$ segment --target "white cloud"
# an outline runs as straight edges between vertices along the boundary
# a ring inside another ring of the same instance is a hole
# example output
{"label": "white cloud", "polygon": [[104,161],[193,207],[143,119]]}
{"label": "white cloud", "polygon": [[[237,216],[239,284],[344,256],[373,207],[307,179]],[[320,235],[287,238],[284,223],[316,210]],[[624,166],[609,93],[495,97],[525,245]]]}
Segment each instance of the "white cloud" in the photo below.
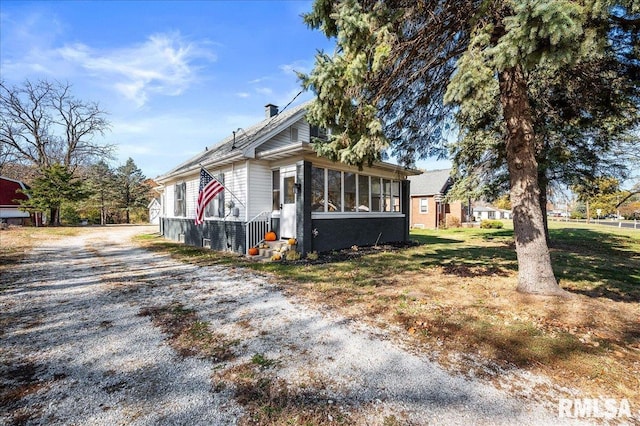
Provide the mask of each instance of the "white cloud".
{"label": "white cloud", "polygon": [[280,70],[284,72],[284,73],[288,75],[292,75],[297,77],[298,72],[306,74],[310,72],[313,67],[313,61],[307,60],[298,60],[288,64],[284,64],[279,66]]}
{"label": "white cloud", "polygon": [[265,87],[257,87],[259,88],[255,88],[255,91],[260,94],[263,95],[271,95],[273,94],[273,90],[271,88]]}
{"label": "white cloud", "polygon": [[236,92],[236,96],[240,97],[241,98],[249,98],[250,96],[250,94],[246,92],[238,92],[237,94]]}
{"label": "white cloud", "polygon": [[269,77],[260,77],[249,81],[248,83],[251,84],[256,84],[261,83],[267,80],[269,80]]}
{"label": "white cloud", "polygon": [[143,106],[151,95],[156,94],[171,96],[179,95],[196,80],[198,68],[197,61],[201,59],[212,61],[216,59],[214,54],[203,47],[204,43],[188,42],[178,33],[154,34],[145,42],[129,47],[99,50],[82,44],[67,45],[57,50],[60,57],[66,61],[73,63],[90,72],[96,77],[110,81],[115,89],[128,99],[133,101],[139,106]]}

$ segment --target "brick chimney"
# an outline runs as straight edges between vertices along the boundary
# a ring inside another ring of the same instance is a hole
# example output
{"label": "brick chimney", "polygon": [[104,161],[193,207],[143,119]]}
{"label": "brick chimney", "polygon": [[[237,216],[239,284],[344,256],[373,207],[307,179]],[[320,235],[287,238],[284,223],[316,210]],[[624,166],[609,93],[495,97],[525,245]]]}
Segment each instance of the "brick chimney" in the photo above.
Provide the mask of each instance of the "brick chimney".
{"label": "brick chimney", "polygon": [[266,118],[270,118],[278,114],[278,106],[272,104],[269,104],[265,105],[265,114]]}

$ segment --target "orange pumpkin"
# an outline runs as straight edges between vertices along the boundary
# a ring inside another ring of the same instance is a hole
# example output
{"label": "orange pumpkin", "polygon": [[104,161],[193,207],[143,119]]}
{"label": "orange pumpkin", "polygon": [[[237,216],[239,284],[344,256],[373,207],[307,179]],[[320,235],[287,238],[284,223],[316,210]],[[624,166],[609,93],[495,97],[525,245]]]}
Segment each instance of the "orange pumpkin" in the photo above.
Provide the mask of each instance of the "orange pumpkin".
{"label": "orange pumpkin", "polygon": [[277,237],[275,232],[271,231],[265,234],[265,240],[268,241],[276,241]]}
{"label": "orange pumpkin", "polygon": [[254,256],[259,254],[259,249],[255,247],[253,247],[248,250],[248,254],[251,256]]}
{"label": "orange pumpkin", "polygon": [[288,240],[288,244],[291,245],[296,245],[297,242],[295,238],[291,238]]}

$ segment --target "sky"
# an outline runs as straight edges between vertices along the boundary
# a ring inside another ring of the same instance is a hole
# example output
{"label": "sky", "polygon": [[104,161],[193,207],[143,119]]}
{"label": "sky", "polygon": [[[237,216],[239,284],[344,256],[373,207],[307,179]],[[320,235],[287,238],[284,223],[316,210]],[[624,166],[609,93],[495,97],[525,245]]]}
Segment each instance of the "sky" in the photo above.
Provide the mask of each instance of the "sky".
{"label": "sky", "polygon": [[[333,52],[334,43],[320,32],[308,29],[300,15],[311,10],[312,1],[34,1],[0,0],[0,75],[7,85],[21,85],[24,81],[53,80],[71,84],[73,95],[83,101],[96,102],[108,113],[111,130],[96,139],[117,146],[113,166],[123,164],[130,156],[147,177],[156,177],[226,137],[239,128],[249,127],[264,118],[264,105],[272,103],[283,108],[302,90],[295,71],[306,73],[312,69],[317,50]],[[448,167],[448,162],[418,162],[419,167],[430,169]],[[311,99],[313,93],[305,92],[298,96],[292,105]]]}

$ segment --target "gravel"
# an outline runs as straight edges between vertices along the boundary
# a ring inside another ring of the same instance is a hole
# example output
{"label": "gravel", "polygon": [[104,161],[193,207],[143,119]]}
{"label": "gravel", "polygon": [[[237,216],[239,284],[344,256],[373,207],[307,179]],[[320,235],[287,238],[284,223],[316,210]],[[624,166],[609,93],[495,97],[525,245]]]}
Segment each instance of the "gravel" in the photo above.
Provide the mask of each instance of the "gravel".
{"label": "gravel", "polygon": [[[1,401],[0,424],[32,424],[137,425],[180,424],[233,425],[246,411],[234,398],[232,389],[215,389],[216,375],[250,360],[256,353],[275,361],[274,373],[293,392],[302,391],[313,394],[316,401],[341,407],[358,424],[381,425],[392,416],[403,424],[561,424],[554,407],[545,407],[535,398],[517,397],[478,379],[449,373],[423,355],[415,354],[388,338],[385,331],[311,307],[280,292],[272,279],[246,270],[224,267],[198,267],[177,262],[165,256],[135,248],[129,241],[132,234],[156,231],[150,227],[87,228],[78,236],[43,242],[26,260],[1,279],[10,286],[0,293],[3,331],[0,346],[0,391],[19,396]],[[194,311],[217,332],[236,342],[234,359],[223,363],[178,355],[167,342],[167,336],[139,311],[148,306],[163,306],[177,302]]]}

